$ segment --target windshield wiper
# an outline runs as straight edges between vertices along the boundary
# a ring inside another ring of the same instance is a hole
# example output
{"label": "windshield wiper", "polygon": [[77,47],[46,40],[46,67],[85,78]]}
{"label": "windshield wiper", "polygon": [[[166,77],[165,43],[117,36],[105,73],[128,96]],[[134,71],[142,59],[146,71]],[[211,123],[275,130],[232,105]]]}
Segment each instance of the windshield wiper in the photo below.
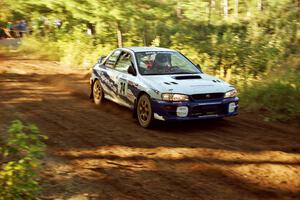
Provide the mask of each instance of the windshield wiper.
{"label": "windshield wiper", "polygon": [[201,73],[193,72],[179,72],[177,73],[172,73],[172,75],[177,74],[199,74]]}
{"label": "windshield wiper", "polygon": [[201,74],[201,72],[179,72],[175,73],[177,72],[174,72],[170,73],[151,73],[147,74],[149,73],[145,74],[141,74],[144,75],[170,75],[185,74]]}
{"label": "windshield wiper", "polygon": [[160,74],[154,73],[150,73],[148,74],[141,74],[144,75],[167,75],[165,74]]}

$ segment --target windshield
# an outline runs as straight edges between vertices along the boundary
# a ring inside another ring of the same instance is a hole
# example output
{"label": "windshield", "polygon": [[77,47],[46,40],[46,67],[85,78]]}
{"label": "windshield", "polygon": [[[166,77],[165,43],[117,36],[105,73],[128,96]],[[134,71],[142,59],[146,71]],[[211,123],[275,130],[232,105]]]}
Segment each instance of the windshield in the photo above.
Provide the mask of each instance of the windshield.
{"label": "windshield", "polygon": [[186,58],[184,56],[177,52],[167,51],[157,51],[149,52],[151,51],[147,52],[137,52],[136,54],[137,62],[140,74],[145,75],[156,75],[179,74],[194,74],[201,73],[200,69],[199,69],[192,63]]}

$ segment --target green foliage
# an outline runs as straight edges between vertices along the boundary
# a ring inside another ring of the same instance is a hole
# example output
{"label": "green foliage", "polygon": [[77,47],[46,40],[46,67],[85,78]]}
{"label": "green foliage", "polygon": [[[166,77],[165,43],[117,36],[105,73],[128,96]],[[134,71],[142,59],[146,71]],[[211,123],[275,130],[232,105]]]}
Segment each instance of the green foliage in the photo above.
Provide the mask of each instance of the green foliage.
{"label": "green foliage", "polygon": [[85,39],[80,39],[72,40],[68,38],[63,38],[65,39],[55,41],[48,38],[44,38],[26,37],[22,41],[20,46],[17,51],[18,54],[37,59],[45,60],[49,60],[60,61],[63,65],[73,67],[90,68],[97,60],[101,55],[107,55],[113,47],[107,45],[105,46],[101,44],[93,45],[93,40],[89,38]]}
{"label": "green foliage", "polygon": [[[284,70],[284,72],[282,73],[265,76],[260,80],[256,80],[252,82],[251,86],[242,89],[242,92],[240,96],[241,100],[241,107],[247,110],[254,111],[258,110],[266,116],[266,119],[275,120],[285,121],[291,119],[300,119],[300,72],[297,70]],[[272,77],[271,79],[268,77]]]}
{"label": "green foliage", "polygon": [[61,56],[61,50],[58,43],[50,41],[48,38],[41,38],[37,39],[35,38],[29,37],[21,41],[21,44],[19,48],[18,47],[18,52],[23,54],[29,57],[44,60],[59,60]]}
{"label": "green foliage", "polygon": [[17,120],[13,122],[8,131],[8,136],[7,140],[3,145],[0,150],[1,150],[0,159],[1,163],[0,170],[0,200],[10,200],[37,199],[40,189],[37,181],[38,177],[38,172],[40,168],[40,159],[42,158],[45,145],[42,141],[46,139],[46,136],[41,135],[37,127],[33,125],[25,125],[20,121]]}

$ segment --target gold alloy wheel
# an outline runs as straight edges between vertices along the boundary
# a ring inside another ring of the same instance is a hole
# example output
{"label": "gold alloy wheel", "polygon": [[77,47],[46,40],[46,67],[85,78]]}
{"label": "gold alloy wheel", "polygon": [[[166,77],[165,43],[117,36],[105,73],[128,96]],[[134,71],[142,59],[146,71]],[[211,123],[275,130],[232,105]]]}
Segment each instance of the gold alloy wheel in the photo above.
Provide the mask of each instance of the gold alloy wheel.
{"label": "gold alloy wheel", "polygon": [[150,99],[149,99],[148,95],[144,94],[139,98],[137,108],[137,114],[139,122],[142,127],[149,127],[151,124],[153,120],[152,114],[153,116],[151,105]]}
{"label": "gold alloy wheel", "polygon": [[102,101],[103,95],[103,91],[101,86],[99,80],[96,80],[93,86],[93,95],[94,101],[96,105],[100,105]]}

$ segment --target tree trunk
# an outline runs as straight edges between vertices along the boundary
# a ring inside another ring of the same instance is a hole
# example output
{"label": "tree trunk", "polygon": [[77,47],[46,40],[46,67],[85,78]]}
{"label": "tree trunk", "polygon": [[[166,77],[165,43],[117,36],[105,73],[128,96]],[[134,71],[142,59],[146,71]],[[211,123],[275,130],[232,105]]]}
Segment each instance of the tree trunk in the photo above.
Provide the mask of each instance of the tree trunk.
{"label": "tree trunk", "polygon": [[147,27],[148,26],[144,25],[143,34],[143,38],[144,46],[148,46],[147,37]]}
{"label": "tree trunk", "polygon": [[258,11],[263,11],[263,0],[257,0],[257,7]]}
{"label": "tree trunk", "polygon": [[214,9],[215,9],[216,4],[215,0],[210,0],[209,2],[209,6],[208,21],[209,25],[211,21],[212,11]]}
{"label": "tree trunk", "polygon": [[235,17],[238,18],[239,10],[239,0],[235,0],[235,10],[234,8],[235,12]]}
{"label": "tree trunk", "polygon": [[179,0],[177,0],[176,10],[176,14],[177,18],[181,19],[182,17],[182,12],[181,1]]}
{"label": "tree trunk", "polygon": [[118,46],[119,48],[123,47],[123,40],[121,28],[120,23],[118,20],[116,23],[117,34]]}
{"label": "tree trunk", "polygon": [[223,5],[224,15],[224,19],[227,19],[228,17],[228,0],[223,0]]}
{"label": "tree trunk", "polygon": [[213,8],[215,8],[216,4],[216,1],[214,0],[210,0],[211,6]]}
{"label": "tree trunk", "polygon": [[300,0],[296,0],[296,6],[299,13],[300,11]]}
{"label": "tree trunk", "polygon": [[211,0],[210,2],[209,0],[209,5],[208,18],[208,22],[210,25],[211,18],[212,4]]}
{"label": "tree trunk", "polygon": [[228,67],[230,68],[225,69],[224,75],[225,73],[224,77],[225,75],[225,80],[226,82],[230,82],[231,81],[232,73],[232,66]]}

